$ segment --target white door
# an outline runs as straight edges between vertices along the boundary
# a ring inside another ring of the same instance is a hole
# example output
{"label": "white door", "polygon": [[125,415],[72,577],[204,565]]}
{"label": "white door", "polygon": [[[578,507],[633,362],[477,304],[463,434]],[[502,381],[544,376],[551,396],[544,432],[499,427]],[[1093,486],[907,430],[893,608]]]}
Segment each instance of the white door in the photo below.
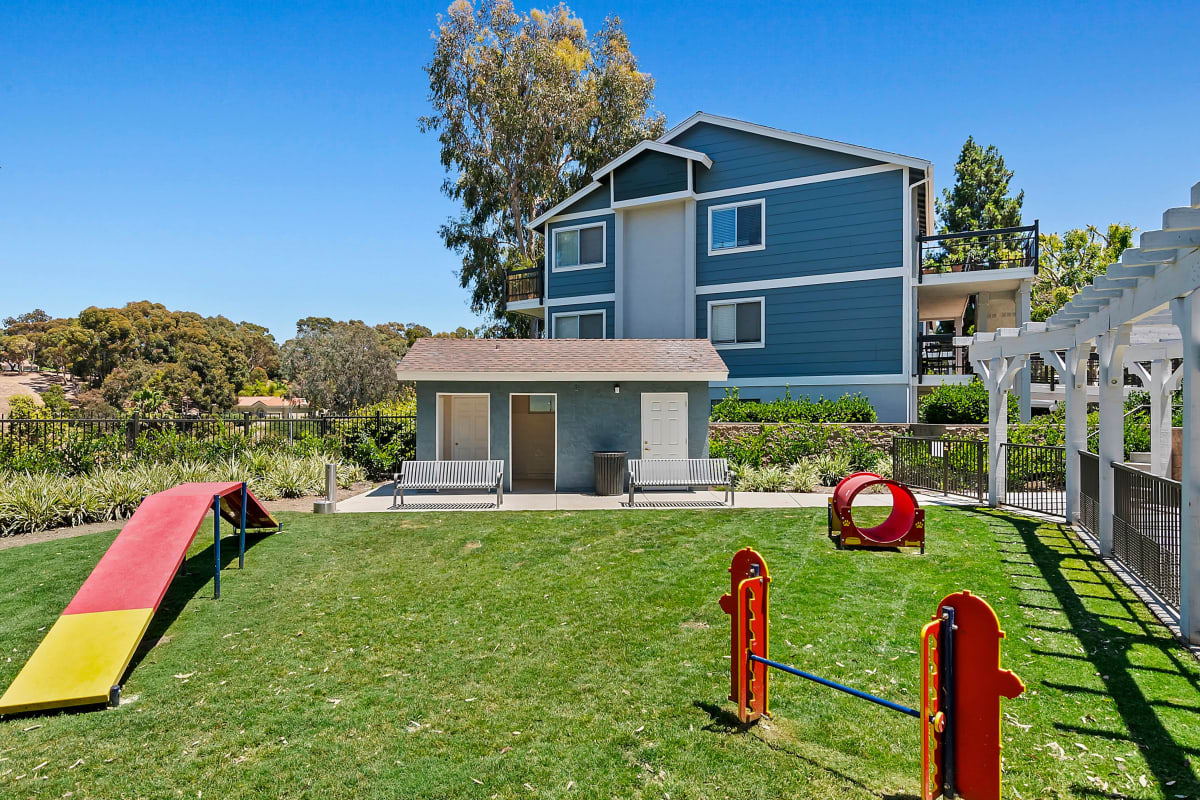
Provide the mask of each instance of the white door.
{"label": "white door", "polygon": [[449,451],[450,460],[486,460],[489,456],[489,398],[485,396],[453,396],[451,400],[451,439]]}
{"label": "white door", "polygon": [[641,458],[688,458],[687,393],[642,393],[641,399],[642,434],[643,438]]}

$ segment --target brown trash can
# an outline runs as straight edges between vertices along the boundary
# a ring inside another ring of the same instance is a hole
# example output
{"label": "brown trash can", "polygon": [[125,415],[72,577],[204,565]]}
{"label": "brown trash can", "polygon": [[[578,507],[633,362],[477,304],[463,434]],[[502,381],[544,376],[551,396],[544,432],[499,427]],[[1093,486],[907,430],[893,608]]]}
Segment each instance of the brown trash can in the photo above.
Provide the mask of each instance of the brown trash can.
{"label": "brown trash can", "polygon": [[625,487],[625,481],[627,465],[627,451],[594,451],[594,483],[596,496],[610,496],[623,494]]}

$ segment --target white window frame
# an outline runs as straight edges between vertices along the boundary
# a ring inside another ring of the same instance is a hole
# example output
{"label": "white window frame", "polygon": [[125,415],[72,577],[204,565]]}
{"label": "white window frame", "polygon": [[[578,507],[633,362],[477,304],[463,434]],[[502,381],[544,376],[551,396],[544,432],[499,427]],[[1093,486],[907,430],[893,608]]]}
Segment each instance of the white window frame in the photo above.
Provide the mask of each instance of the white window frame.
{"label": "white window frame", "polygon": [[[709,300],[707,306],[707,337],[715,349],[755,349],[765,347],[766,341],[765,333],[766,321],[765,295],[756,297],[743,297]],[[732,343],[717,343],[712,340],[712,321],[713,307],[719,305],[726,305],[752,302],[758,302],[760,306],[760,337],[758,342]]]}
{"label": "white window frame", "polygon": [[[754,199],[708,206],[708,256],[716,256],[765,250],[766,245],[766,218],[765,209],[766,203],[765,198]],[[760,225],[761,239],[759,244],[739,247],[717,249],[713,249],[713,228],[712,224],[713,212],[726,209],[752,205],[757,203],[760,207]]]}
{"label": "white window frame", "polygon": [[569,311],[551,313],[551,321],[550,338],[557,338],[557,320],[559,317],[572,316],[593,315],[597,314],[601,315],[602,319],[601,327],[602,335],[601,339],[608,339],[607,332],[607,308],[599,308],[597,309],[588,309]]}
{"label": "white window frame", "polygon": [[[602,221],[554,228],[551,231],[550,263],[552,272],[564,272],[604,268],[607,264],[607,220]],[[560,233],[575,231],[597,227],[602,229],[602,258],[600,262],[561,267],[556,265],[557,237]]]}

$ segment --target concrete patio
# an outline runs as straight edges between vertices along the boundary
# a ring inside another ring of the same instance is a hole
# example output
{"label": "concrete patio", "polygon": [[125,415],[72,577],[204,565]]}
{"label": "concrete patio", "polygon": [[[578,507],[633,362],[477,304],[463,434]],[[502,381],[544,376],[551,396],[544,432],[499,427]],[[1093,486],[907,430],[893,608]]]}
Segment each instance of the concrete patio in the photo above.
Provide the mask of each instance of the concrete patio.
{"label": "concrete patio", "polygon": [[[393,499],[391,482],[337,503],[338,513],[449,511],[496,511],[494,494],[473,492],[407,493],[403,509],[390,509]],[[599,496],[588,493],[556,492],[505,492],[502,511],[608,510],[629,508],[627,495]],[[633,509],[691,508],[698,509],[727,509],[722,491],[638,491]],[[735,508],[825,508],[830,495],[826,493],[775,493],[735,492]],[[922,506],[941,505],[975,505],[969,500],[916,493],[916,497]],[[855,506],[887,506],[891,504],[890,494],[860,494],[855,500]]]}

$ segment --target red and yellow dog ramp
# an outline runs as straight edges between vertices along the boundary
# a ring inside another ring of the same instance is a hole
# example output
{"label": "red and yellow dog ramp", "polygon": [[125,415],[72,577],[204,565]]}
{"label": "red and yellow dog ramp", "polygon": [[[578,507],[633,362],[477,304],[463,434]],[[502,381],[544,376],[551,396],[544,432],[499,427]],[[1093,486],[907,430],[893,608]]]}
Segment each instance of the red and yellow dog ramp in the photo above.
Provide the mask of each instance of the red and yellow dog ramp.
{"label": "red and yellow dog ramp", "polygon": [[215,592],[219,597],[220,543],[220,518],[240,526],[240,564],[244,563],[245,528],[279,528],[276,521],[243,483],[186,483],[145,498],[0,700],[0,715],[116,702],[120,681],[207,513],[215,508],[221,512],[214,517]]}

